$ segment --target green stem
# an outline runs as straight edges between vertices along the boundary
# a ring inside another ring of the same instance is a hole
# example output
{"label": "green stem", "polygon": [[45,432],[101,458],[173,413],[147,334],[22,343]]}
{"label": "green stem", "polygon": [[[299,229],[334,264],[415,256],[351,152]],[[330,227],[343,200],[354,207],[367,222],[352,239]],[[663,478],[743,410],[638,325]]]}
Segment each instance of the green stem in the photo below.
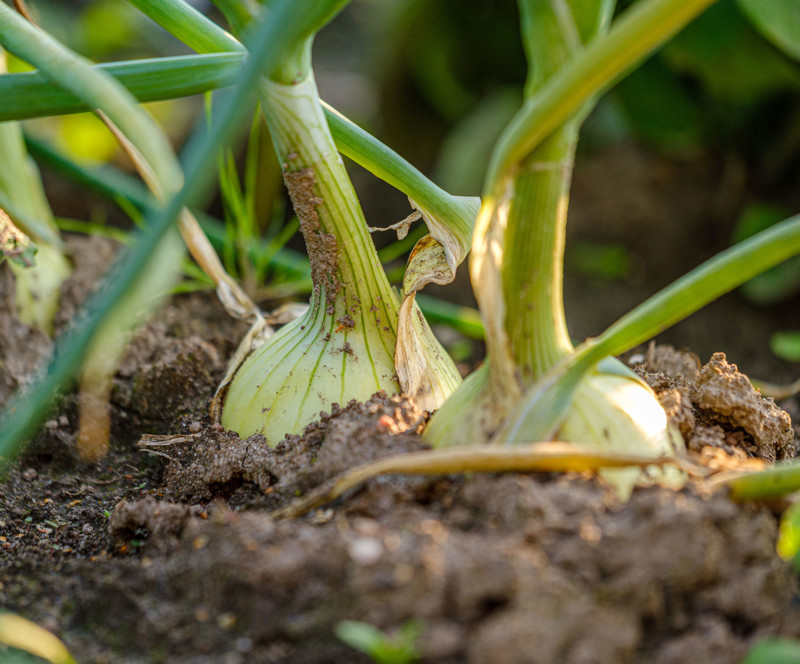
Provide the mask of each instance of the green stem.
{"label": "green stem", "polygon": [[633,65],[639,62],[717,0],[641,0],[624,13],[612,26],[606,37],[593,40],[580,51],[580,57],[575,57],[545,83],[537,93],[528,100],[503,133],[494,151],[486,177],[485,192],[493,192],[500,186],[503,176],[523,160],[536,146],[577,112],[596,94],[604,90]]}
{"label": "green stem", "polygon": [[[521,378],[523,386],[528,386],[553,365],[574,350],[567,329],[563,303],[563,261],[570,185],[580,119],[573,119],[559,128],[524,159],[509,178],[511,190],[506,230],[503,239],[502,277],[505,306],[505,326],[515,373]],[[607,3],[543,2],[539,0],[519,0],[522,35],[528,61],[525,97],[529,100],[581,50],[583,41],[591,39],[603,28],[610,8]],[[498,358],[493,367],[507,375]]]}
{"label": "green stem", "polygon": [[716,481],[712,478],[711,483],[714,488],[729,487],[731,499],[738,501],[755,500],[767,500],[779,498],[800,490],[800,462],[791,462],[777,465],[759,472],[750,473],[728,478],[722,478]]}
{"label": "green stem", "polygon": [[424,175],[402,157],[327,104],[322,102],[328,124],[339,151],[374,175],[410,197],[431,213],[447,221],[449,225],[470,232],[475,218],[474,205],[467,200],[452,195],[442,189]]}
{"label": "green stem", "polygon": [[133,5],[150,18],[163,27],[175,37],[187,44],[192,44],[192,48],[199,53],[223,53],[233,51],[244,51],[244,46],[230,34],[184,1],[144,0],[128,0],[129,4]]}
{"label": "green stem", "polygon": [[567,328],[563,304],[563,261],[570,182],[577,135],[576,123],[569,123],[552,135],[527,158],[518,171],[514,183],[514,196],[510,204],[502,267],[506,318],[505,325],[511,347],[511,353],[524,385],[529,385],[554,364],[573,350]]}
{"label": "green stem", "polygon": [[[240,53],[213,54],[170,57],[93,65],[93,69],[109,74],[122,84],[139,102],[158,101],[197,94],[235,84],[240,73],[243,57]],[[0,75],[0,121],[17,120],[88,111],[92,110],[91,106],[78,95],[51,83],[40,71]]]}
{"label": "green stem", "polygon": [[314,77],[309,73],[306,79],[291,86],[265,80],[260,85],[261,103],[292,200],[299,218],[309,254],[315,289],[313,306],[321,305],[339,317],[347,316],[349,310],[360,302],[380,309],[379,317],[396,332],[396,300],[381,266],[356,195],[343,164],[339,158],[318,99]]}
{"label": "green stem", "polygon": [[[289,85],[305,80],[310,72],[311,64],[311,47],[314,36],[338,14],[350,0],[295,0],[293,4],[291,18],[283,23],[283,29],[276,40],[275,48],[277,56],[265,73],[266,77],[273,81]],[[261,11],[266,14],[266,20],[281,22],[281,18],[270,7]]]}

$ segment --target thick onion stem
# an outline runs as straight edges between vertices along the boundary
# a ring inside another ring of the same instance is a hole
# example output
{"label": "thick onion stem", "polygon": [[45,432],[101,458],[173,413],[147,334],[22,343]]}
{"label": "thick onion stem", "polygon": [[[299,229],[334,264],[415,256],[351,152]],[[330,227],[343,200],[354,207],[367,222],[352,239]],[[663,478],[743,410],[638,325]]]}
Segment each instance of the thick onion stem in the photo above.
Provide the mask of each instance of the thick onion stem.
{"label": "thick onion stem", "polygon": [[553,365],[573,350],[567,329],[563,303],[563,262],[569,191],[577,133],[573,122],[556,132],[527,158],[520,168],[513,186],[514,196],[510,204],[505,238],[502,270],[503,288],[506,305],[506,327],[511,350],[523,387],[527,387]]}
{"label": "thick onion stem", "polygon": [[[345,404],[351,399],[366,400],[379,389],[393,394],[400,390],[395,365],[395,346],[398,328],[398,299],[384,273],[367,228],[361,207],[334,143],[319,101],[311,71],[302,80],[290,84],[263,79],[259,88],[262,106],[310,258],[313,286],[310,308],[304,316],[284,327],[244,362],[232,380],[223,409],[221,423],[243,436],[262,432],[271,445],[287,434],[296,433],[334,403]],[[432,372],[446,374],[453,389],[459,380],[451,361],[428,339],[422,344]]]}
{"label": "thick onion stem", "polygon": [[[563,304],[563,261],[569,192],[578,128],[589,107],[585,107],[526,152],[515,151],[527,138],[522,136],[508,152],[519,157],[489,182],[473,241],[470,271],[487,334],[487,361],[482,370],[466,381],[431,421],[425,437],[434,446],[494,443],[528,443],[546,440],[573,441],[594,450],[638,454],[653,458],[673,455],[683,442],[669,434],[665,412],[649,388],[615,362],[577,375],[567,387],[550,379],[553,368],[566,362],[575,352],[567,330]],[[605,25],[606,14],[601,3],[564,2],[565,14],[557,14],[554,3],[520,0],[530,69],[526,94],[530,100],[573,62],[581,62],[581,41],[590,38]],[[648,474],[634,469],[603,473],[624,498],[639,481],[682,482],[681,473],[658,470]],[[532,400],[537,417],[534,424],[516,432],[513,437],[506,436],[507,422],[518,420],[517,410]]]}

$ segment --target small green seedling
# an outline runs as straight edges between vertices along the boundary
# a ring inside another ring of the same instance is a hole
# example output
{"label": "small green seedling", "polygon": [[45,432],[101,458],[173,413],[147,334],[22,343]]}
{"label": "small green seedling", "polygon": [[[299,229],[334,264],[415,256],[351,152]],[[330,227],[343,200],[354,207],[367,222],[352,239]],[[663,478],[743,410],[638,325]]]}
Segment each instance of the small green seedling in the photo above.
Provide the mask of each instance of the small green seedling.
{"label": "small green seedling", "polygon": [[377,664],[409,664],[419,660],[421,656],[416,644],[423,631],[422,621],[412,620],[405,623],[390,635],[374,626],[364,622],[354,621],[341,621],[335,627],[336,636],[342,641],[353,648],[369,656]]}
{"label": "small green seedling", "polygon": [[800,664],[800,642],[783,639],[764,639],[755,644],[741,664]]}

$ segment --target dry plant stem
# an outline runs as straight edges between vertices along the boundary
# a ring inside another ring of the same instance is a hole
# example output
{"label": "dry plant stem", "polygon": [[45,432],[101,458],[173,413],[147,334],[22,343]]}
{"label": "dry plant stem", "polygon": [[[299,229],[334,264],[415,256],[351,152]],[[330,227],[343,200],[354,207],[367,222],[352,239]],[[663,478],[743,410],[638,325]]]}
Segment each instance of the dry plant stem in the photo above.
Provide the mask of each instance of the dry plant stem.
{"label": "dry plant stem", "polygon": [[753,386],[758,389],[762,396],[772,398],[778,401],[790,398],[800,393],[800,379],[788,384],[777,384],[759,380],[751,379]]}
{"label": "dry plant stem", "polygon": [[658,466],[668,464],[678,465],[679,461],[673,458],[656,458],[589,451],[578,446],[559,442],[541,442],[533,444],[505,447],[483,445],[410,453],[391,457],[353,469],[333,480],[332,484],[319,487],[306,496],[270,514],[277,519],[294,518],[334,500],[350,490],[375,477],[392,474],[437,475],[472,472],[583,472],[609,468]]}
{"label": "dry plant stem", "polygon": [[[225,270],[216,252],[194,216],[187,208],[183,208],[178,220],[179,229],[186,245],[192,256],[215,285],[218,297],[228,313],[235,318],[247,320],[260,330],[267,326],[260,309],[232,277]],[[103,111],[95,110],[96,113],[114,135],[157,200],[164,202],[164,192],[153,170],[141,153]]]}

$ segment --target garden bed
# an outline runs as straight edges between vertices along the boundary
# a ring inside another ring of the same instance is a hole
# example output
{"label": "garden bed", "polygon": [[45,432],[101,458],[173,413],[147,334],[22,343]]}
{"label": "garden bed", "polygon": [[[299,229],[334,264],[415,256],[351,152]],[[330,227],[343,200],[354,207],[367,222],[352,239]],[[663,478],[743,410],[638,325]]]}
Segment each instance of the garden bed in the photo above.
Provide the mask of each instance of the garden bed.
{"label": "garden bed", "polygon": [[[110,456],[93,468],[75,460],[76,414],[74,397],[65,397],[41,432],[25,449],[0,486],[0,603],[60,635],[80,662],[314,662],[367,661],[334,636],[335,625],[344,620],[360,620],[391,632],[418,619],[417,650],[429,662],[737,662],[761,636],[800,636],[797,574],[775,554],[778,518],[774,505],[736,504],[698,479],[679,492],[654,487],[637,489],[626,504],[592,475],[524,474],[421,477],[391,476],[371,481],[337,501],[296,520],[276,520],[269,514],[351,467],[394,454],[423,449],[424,414],[402,399],[377,396],[365,404],[347,404],[270,451],[258,435],[244,441],[207,421],[207,404],[244,327],[228,320],[209,293],[175,297],[135,339],[115,380],[113,434]],[[736,416],[685,403],[672,410],[698,460],[708,464],[758,463],[751,456],[786,457],[795,453],[787,418],[767,402],[763,412],[785,444],[757,450],[755,423],[745,411]],[[658,353],[640,367],[670,405],[683,395],[694,399],[691,356]],[[47,343],[4,316],[5,390],[24,378],[11,360],[19,357],[21,367],[44,355]],[[716,357],[717,377],[742,391],[740,375]],[[92,283],[98,267],[82,260],[76,282]],[[173,436],[148,446],[156,455],[136,445],[143,435]],[[104,255],[81,244],[81,256]],[[687,411],[696,418],[690,430],[685,424]]]}

